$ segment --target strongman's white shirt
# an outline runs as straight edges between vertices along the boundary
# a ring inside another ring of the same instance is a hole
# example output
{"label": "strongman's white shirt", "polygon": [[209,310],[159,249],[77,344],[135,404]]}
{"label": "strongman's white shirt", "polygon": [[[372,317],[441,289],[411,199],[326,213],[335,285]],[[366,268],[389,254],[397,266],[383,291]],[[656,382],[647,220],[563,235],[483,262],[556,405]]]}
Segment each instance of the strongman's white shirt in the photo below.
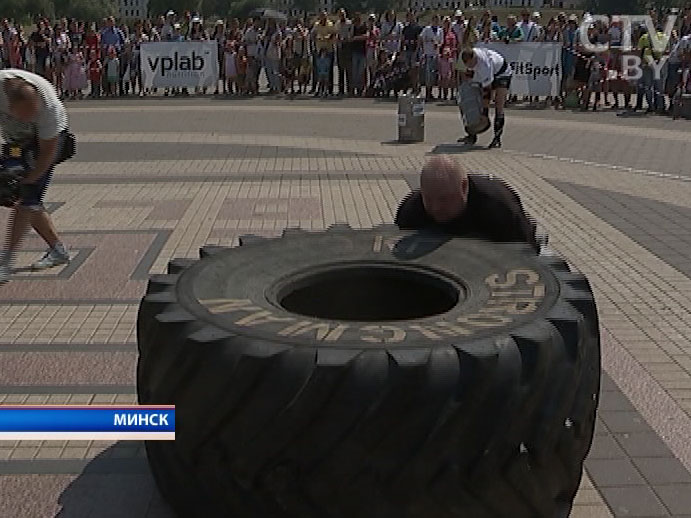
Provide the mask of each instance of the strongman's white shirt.
{"label": "strongman's white shirt", "polygon": [[[484,87],[490,86],[493,81],[504,64],[505,60],[503,56],[497,52],[486,48],[476,47],[473,50],[477,58],[477,63],[474,69],[472,81],[479,83]],[[507,63],[507,67],[500,77],[510,76],[512,73],[511,68]]]}

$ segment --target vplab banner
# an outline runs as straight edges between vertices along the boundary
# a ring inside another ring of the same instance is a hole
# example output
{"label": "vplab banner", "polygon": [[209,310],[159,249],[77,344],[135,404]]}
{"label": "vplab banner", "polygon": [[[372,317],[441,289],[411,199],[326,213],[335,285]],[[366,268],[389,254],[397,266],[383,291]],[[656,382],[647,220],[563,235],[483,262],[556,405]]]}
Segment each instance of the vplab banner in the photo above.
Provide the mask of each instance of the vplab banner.
{"label": "vplab banner", "polygon": [[143,83],[145,88],[186,87],[205,87],[214,86],[219,77],[218,54],[217,41],[189,41],[187,42],[151,42],[141,44],[140,63]]}
{"label": "vplab banner", "polygon": [[562,74],[562,66],[561,59],[562,47],[561,43],[534,43],[530,42],[522,43],[499,43],[494,42],[484,44],[479,42],[477,46],[487,47],[502,54],[509,63],[513,71],[510,93],[515,95],[538,96],[559,96],[560,85]]}

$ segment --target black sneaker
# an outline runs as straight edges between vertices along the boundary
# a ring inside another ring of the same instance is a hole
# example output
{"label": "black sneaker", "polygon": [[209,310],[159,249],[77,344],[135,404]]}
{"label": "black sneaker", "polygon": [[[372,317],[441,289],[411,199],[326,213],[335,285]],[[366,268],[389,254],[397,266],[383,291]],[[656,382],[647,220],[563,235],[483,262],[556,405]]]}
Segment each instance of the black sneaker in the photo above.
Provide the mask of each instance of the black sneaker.
{"label": "black sneaker", "polygon": [[488,149],[497,148],[501,147],[502,143],[501,144],[501,139],[499,136],[495,136],[491,142],[488,146]]}
{"label": "black sneaker", "polygon": [[468,135],[466,136],[461,138],[457,140],[457,142],[465,144],[472,145],[476,143],[477,141],[477,135]]}

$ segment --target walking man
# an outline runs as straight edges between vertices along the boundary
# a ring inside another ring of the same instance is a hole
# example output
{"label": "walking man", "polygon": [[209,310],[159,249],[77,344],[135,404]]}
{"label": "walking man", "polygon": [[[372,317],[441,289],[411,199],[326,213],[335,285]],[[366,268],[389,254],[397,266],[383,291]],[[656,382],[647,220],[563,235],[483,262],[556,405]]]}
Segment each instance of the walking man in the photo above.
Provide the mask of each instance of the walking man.
{"label": "walking man", "polygon": [[7,240],[0,258],[0,284],[8,281],[15,255],[30,226],[43,238],[49,248],[43,257],[31,266],[35,269],[44,269],[68,263],[70,259],[68,252],[59,237],[51,219],[42,203],[45,192],[50,182],[56,162],[60,156],[67,137],[68,121],[66,111],[54,88],[46,79],[27,71],[10,69],[0,71],[0,127],[5,144],[2,155],[11,150],[29,155],[29,169],[24,176],[21,201],[13,208],[7,232]]}

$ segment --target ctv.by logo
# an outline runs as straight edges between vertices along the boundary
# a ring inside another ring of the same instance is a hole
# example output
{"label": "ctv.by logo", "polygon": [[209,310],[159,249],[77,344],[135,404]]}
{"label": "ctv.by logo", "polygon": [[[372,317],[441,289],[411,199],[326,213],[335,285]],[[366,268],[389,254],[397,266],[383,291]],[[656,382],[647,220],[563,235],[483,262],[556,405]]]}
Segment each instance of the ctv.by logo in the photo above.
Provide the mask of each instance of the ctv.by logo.
{"label": "ctv.by logo", "polygon": [[[658,31],[650,15],[615,15],[610,18],[606,15],[587,15],[579,27],[579,37],[581,44],[586,51],[596,53],[607,52],[610,48],[608,44],[591,43],[588,36],[588,30],[591,25],[599,21],[607,24],[620,22],[623,26],[621,35],[622,39],[620,49],[626,53],[637,49],[632,46],[632,30],[633,24],[643,22],[647,30],[651,50],[650,54],[644,54],[645,63],[652,68],[656,80],[661,79],[661,72],[669,56],[664,55],[667,45],[671,38],[677,15],[672,14],[667,16],[662,39],[658,35]],[[622,55],[622,73],[627,79],[636,80],[642,78],[642,58],[637,55]],[[660,57],[659,61],[654,60],[653,52],[657,53]]]}

